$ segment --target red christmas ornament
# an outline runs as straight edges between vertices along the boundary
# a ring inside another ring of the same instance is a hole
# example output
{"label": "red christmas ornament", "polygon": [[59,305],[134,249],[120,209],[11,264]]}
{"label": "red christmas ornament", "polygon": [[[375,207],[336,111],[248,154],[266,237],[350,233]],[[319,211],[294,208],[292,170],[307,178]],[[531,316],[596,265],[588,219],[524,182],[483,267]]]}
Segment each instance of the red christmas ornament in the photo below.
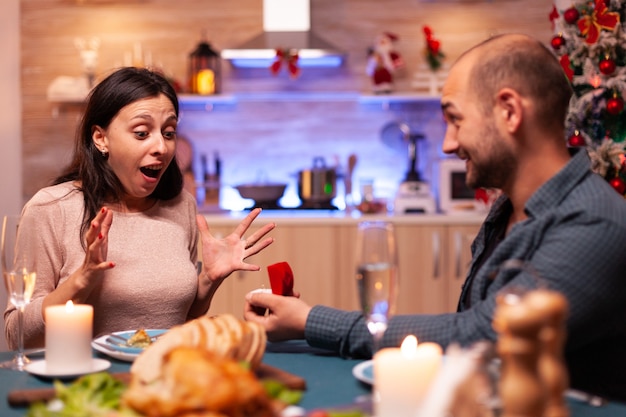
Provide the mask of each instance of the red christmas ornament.
{"label": "red christmas ornament", "polygon": [[614,96],[608,99],[607,102],[606,106],[607,112],[611,114],[612,115],[617,115],[621,113],[623,111],[624,107],[624,100],[620,97],[616,95],[614,95]]}
{"label": "red christmas ornament", "polygon": [[274,61],[270,66],[270,70],[273,75],[277,75],[280,71],[284,63],[285,64],[291,78],[297,78],[300,74],[300,69],[298,65],[299,56],[297,50],[293,49],[282,49],[278,48],[276,51],[276,57]]}
{"label": "red christmas ornament", "polygon": [[619,194],[624,195],[626,192],[626,182],[619,177],[615,177],[610,180],[609,183]]}
{"label": "red christmas ornament", "polygon": [[599,65],[599,69],[602,74],[606,75],[610,75],[615,71],[616,67],[616,63],[614,60],[607,56],[600,61]]}
{"label": "red christmas ornament", "polygon": [[565,40],[562,35],[556,35],[558,36],[554,36],[551,41],[551,46],[554,48],[552,49],[558,50],[563,46],[565,45]]}
{"label": "red christmas ornament", "polygon": [[580,16],[579,12],[578,11],[575,7],[571,7],[564,12],[563,16],[565,21],[569,24],[575,24],[578,20]]}
{"label": "red christmas ornament", "polygon": [[578,130],[576,130],[573,135],[569,137],[568,141],[568,145],[572,147],[581,147],[586,145],[584,137],[582,136]]}

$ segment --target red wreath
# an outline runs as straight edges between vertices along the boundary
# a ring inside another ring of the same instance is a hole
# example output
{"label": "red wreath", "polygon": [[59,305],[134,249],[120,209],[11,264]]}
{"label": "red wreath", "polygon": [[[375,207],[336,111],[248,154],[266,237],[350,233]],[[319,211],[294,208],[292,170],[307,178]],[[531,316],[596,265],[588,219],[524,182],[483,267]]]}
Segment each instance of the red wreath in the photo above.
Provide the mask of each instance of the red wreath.
{"label": "red wreath", "polygon": [[298,62],[299,58],[297,50],[293,49],[276,49],[276,56],[275,61],[271,64],[270,69],[273,75],[277,75],[280,71],[284,63],[287,67],[287,69],[291,78],[295,78],[299,76],[300,72],[300,68],[298,66]]}

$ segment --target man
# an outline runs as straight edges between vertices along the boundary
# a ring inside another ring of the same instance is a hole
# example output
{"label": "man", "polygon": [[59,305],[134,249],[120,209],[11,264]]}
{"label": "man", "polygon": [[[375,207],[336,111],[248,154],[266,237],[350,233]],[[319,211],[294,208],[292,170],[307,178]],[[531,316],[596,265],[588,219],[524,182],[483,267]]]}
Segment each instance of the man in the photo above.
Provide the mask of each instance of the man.
{"label": "man", "polygon": [[[535,288],[538,281],[565,295],[569,303],[565,356],[570,374],[571,386],[615,399],[626,400],[626,202],[599,176],[590,172],[590,161],[583,148],[570,157],[564,138],[564,122],[572,90],[556,58],[539,42],[524,35],[502,35],[488,40],[464,53],[452,68],[443,90],[441,103],[447,127],[442,149],[466,160],[468,186],[498,188],[504,193],[494,204],[472,247],[473,257],[456,314],[396,316],[391,320],[383,341],[383,345],[399,345],[406,335],[413,334],[421,341],[434,341],[445,347],[453,341],[467,345],[482,340],[497,340],[492,321],[497,293],[518,288]],[[310,307],[298,298],[256,293],[247,295],[246,319],[265,325],[270,341],[304,337],[310,345],[333,350],[344,356],[366,357],[372,354],[372,341],[360,312],[346,312],[322,306]],[[502,268],[503,263],[513,260],[523,263],[525,268]],[[256,316],[252,306],[267,308],[272,312],[266,316]]]}

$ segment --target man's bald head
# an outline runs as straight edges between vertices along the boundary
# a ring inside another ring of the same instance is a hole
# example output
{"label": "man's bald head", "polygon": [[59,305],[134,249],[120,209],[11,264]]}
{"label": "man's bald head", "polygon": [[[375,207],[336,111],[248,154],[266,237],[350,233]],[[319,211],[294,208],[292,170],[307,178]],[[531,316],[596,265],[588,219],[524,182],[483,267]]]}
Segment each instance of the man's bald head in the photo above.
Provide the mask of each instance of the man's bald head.
{"label": "man's bald head", "polygon": [[483,113],[487,114],[493,109],[497,93],[503,88],[511,88],[523,97],[532,101],[536,110],[535,122],[545,128],[562,128],[567,114],[570,99],[573,91],[560,64],[552,52],[538,41],[526,35],[508,34],[493,37],[477,45],[464,53],[455,64],[469,69],[469,93],[474,95]]}

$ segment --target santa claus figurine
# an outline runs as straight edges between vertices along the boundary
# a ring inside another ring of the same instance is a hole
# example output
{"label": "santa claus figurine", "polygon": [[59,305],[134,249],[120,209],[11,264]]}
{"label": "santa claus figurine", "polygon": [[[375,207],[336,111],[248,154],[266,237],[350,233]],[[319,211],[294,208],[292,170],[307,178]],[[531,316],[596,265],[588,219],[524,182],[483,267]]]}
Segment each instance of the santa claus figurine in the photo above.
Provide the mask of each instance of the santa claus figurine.
{"label": "santa claus figurine", "polygon": [[378,94],[391,92],[393,88],[393,77],[396,70],[402,67],[404,63],[399,53],[394,50],[394,42],[398,41],[398,36],[389,32],[384,32],[376,38],[375,45],[368,50],[368,60],[366,72],[372,79],[372,88],[374,93]]}

